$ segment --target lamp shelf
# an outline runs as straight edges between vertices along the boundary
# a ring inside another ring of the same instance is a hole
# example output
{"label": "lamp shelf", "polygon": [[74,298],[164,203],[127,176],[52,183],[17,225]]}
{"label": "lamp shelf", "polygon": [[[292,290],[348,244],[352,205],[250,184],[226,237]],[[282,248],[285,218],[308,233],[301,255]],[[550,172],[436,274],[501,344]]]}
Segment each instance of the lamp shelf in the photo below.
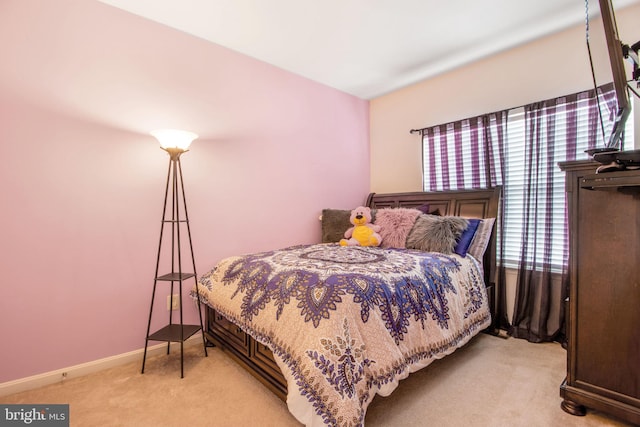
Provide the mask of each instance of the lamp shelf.
{"label": "lamp shelf", "polygon": [[157,277],[156,280],[161,281],[180,281],[188,279],[195,276],[195,274],[193,273],[185,273],[173,272],[175,273],[170,273]]}
{"label": "lamp shelf", "polygon": [[176,342],[182,342],[186,340],[196,333],[201,329],[200,325],[176,324],[170,324],[155,332],[148,337],[149,340],[157,341]]}

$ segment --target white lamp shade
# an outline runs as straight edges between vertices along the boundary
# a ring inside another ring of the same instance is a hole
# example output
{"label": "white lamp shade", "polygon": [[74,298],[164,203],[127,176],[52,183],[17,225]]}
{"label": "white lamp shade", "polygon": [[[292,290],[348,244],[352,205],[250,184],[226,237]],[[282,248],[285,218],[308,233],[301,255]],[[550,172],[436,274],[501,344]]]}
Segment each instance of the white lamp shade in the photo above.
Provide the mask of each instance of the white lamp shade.
{"label": "white lamp shade", "polygon": [[193,140],[195,140],[198,136],[197,134],[187,131],[171,129],[161,129],[152,131],[150,135],[154,136],[159,142],[162,149],[180,149],[184,151],[187,151]]}

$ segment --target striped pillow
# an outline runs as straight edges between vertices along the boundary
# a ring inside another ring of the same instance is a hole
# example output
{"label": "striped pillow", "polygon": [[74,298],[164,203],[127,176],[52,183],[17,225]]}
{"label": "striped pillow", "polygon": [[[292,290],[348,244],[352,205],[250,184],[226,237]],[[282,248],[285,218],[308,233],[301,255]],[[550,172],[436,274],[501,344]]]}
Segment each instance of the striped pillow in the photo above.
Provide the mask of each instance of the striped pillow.
{"label": "striped pillow", "polygon": [[495,222],[495,218],[484,218],[479,224],[473,239],[467,252],[477,260],[481,262],[483,261],[484,254],[488,246],[490,240],[493,227]]}

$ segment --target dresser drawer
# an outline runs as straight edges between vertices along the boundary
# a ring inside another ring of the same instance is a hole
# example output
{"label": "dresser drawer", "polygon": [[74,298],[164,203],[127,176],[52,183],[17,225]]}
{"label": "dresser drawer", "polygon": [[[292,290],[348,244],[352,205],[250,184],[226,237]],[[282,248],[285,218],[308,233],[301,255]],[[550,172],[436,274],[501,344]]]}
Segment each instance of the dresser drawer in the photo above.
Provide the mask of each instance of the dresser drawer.
{"label": "dresser drawer", "polygon": [[236,325],[229,321],[223,316],[216,312],[215,311],[213,316],[208,316],[209,322],[209,331],[215,335],[217,335],[228,345],[232,347],[237,351],[247,356],[250,354],[248,335],[240,328]]}
{"label": "dresser drawer", "polygon": [[282,375],[279,368],[274,359],[273,353],[268,347],[263,344],[252,339],[251,342],[251,352],[252,360],[262,369],[271,375],[275,377],[281,377]]}

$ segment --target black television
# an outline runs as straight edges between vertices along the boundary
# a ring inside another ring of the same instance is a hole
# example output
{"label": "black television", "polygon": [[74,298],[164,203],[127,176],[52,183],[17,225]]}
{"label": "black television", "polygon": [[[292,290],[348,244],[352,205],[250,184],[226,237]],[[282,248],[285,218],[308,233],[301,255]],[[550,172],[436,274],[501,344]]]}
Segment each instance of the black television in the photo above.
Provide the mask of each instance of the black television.
{"label": "black television", "polygon": [[[618,33],[613,4],[613,0],[599,0],[600,10],[613,84],[617,102],[617,109],[611,132],[604,147],[589,150],[586,152],[602,165],[598,168],[597,172],[607,172],[624,169],[628,167],[640,168],[640,150],[621,151],[623,134],[626,122],[632,111],[630,92],[638,96],[638,92],[632,88],[631,83],[635,82],[640,86],[640,73],[638,55],[638,51],[640,47],[640,41],[630,46],[621,41]],[[632,63],[632,72],[628,76],[625,61]],[[593,77],[595,86],[596,77],[594,73]]]}
{"label": "black television", "polygon": [[[611,69],[614,87],[616,95],[618,108],[612,130],[605,148],[611,150],[618,150],[621,146],[621,139],[625,124],[631,112],[631,104],[628,85],[628,80],[637,80],[640,76],[637,75],[638,63],[638,46],[639,42],[630,47],[622,42],[618,34],[614,8],[611,0],[599,0],[600,9]],[[625,59],[630,59],[633,63],[634,72],[632,76],[628,77],[625,67]]]}

